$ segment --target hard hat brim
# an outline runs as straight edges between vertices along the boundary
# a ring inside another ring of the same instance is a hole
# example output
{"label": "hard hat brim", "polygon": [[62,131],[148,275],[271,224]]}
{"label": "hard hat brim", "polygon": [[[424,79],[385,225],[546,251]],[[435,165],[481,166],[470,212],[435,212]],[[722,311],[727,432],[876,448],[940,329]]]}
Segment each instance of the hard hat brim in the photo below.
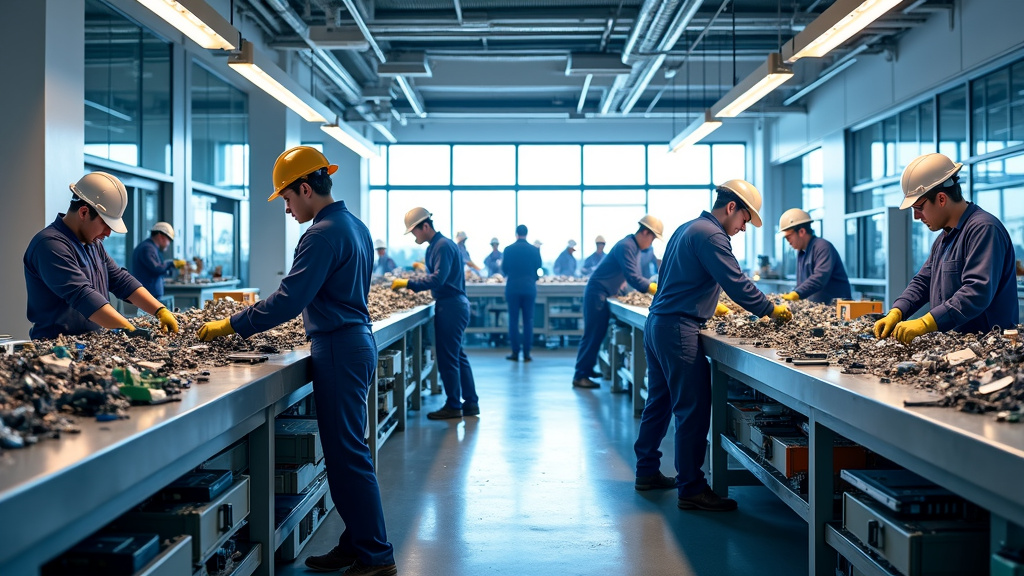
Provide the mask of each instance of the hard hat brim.
{"label": "hard hat brim", "polygon": [[791,229],[801,225],[813,222],[813,219],[802,219],[791,223],[787,226],[785,228],[781,228],[777,235],[784,235],[784,232]]}
{"label": "hard hat brim", "polygon": [[737,194],[740,199],[742,203],[744,208],[748,210],[751,216],[750,223],[759,228],[761,227],[763,223],[758,211],[758,210],[753,207],[741,196]]}
{"label": "hard hat brim", "polygon": [[940,186],[947,181],[955,177],[963,168],[963,164],[954,162],[952,168],[939,179],[928,187],[919,186],[911,196],[906,196],[900,206],[901,211],[909,208],[923,196]]}
{"label": "hard hat brim", "polygon": [[410,234],[414,228],[415,228],[420,224],[430,218],[430,216],[426,216],[418,220],[409,226],[405,232],[405,234]]}
{"label": "hard hat brim", "polygon": [[100,213],[99,215],[103,220],[111,229],[114,232],[122,234],[128,233],[126,226],[121,218],[112,218]]}
{"label": "hard hat brim", "polygon": [[[284,185],[281,189],[275,191],[269,196],[267,201],[270,202],[278,198],[284,190],[286,190],[288,185],[292,184],[290,183]],[[338,169],[338,165],[327,165],[328,175],[333,175]]]}

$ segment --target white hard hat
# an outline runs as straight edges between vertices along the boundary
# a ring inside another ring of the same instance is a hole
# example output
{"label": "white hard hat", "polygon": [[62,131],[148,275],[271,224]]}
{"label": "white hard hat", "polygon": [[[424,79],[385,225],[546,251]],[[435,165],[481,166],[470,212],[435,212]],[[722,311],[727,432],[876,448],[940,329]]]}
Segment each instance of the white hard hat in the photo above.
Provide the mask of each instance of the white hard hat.
{"label": "white hard hat", "polygon": [[780,219],[780,234],[790,229],[813,221],[809,213],[799,208],[791,208],[783,213]]}
{"label": "white hard hat", "polygon": [[732,179],[718,186],[717,189],[723,189],[733,193],[738,196],[749,211],[751,216],[751,223],[756,227],[762,227],[762,221],[759,213],[762,203],[761,195],[757,188],[747,181],[740,179]]}
{"label": "white hard hat", "polygon": [[457,242],[462,242],[460,241],[465,240],[468,238],[465,232],[463,231],[458,231],[455,238]]}
{"label": "white hard hat", "polygon": [[162,233],[168,237],[169,239],[173,241],[175,236],[175,232],[173,226],[166,222],[158,222],[152,227],[151,232],[158,232]]}
{"label": "white hard hat", "polygon": [[605,238],[601,235],[598,235],[595,240],[595,243],[606,243],[606,242]]}
{"label": "white hard hat", "polygon": [[418,225],[427,219],[431,218],[432,214],[422,207],[417,207],[407,212],[404,217],[404,222],[407,229],[405,233],[408,234]]}
{"label": "white hard hat", "polygon": [[931,153],[920,156],[911,162],[905,169],[901,178],[901,185],[905,198],[900,207],[904,209],[911,207],[918,199],[936,187],[945,188],[952,187],[956,182],[955,177],[964,165],[960,163],[955,163],[945,155],[938,153]]}
{"label": "white hard hat", "polygon": [[374,249],[381,249],[386,248],[386,245],[383,239],[376,239],[374,242]]}
{"label": "white hard hat", "polygon": [[70,190],[78,197],[94,208],[112,231],[119,233],[126,233],[127,229],[122,219],[123,214],[127,206],[128,196],[124,185],[118,178],[110,174],[102,172],[93,172],[84,176],[76,183],[69,185]]}
{"label": "white hard hat", "polygon": [[663,231],[663,224],[661,220],[649,214],[647,214],[638,221],[638,224],[648,229],[655,234],[657,239],[662,239]]}
{"label": "white hard hat", "polygon": [[491,245],[495,245],[500,243],[497,237],[493,237],[490,241],[490,243]]}
{"label": "white hard hat", "polygon": [[570,248],[575,248],[577,244],[575,241],[575,240],[570,239],[567,244],[567,247]]}

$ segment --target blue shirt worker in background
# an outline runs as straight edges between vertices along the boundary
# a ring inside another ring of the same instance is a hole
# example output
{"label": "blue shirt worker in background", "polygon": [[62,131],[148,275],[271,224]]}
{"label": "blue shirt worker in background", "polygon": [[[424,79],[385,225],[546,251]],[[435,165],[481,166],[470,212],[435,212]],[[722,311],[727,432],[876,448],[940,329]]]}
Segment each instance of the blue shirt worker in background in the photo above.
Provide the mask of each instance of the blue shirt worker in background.
{"label": "blue shirt worker in background", "polygon": [[397,574],[392,544],[388,543],[378,483],[364,432],[367,421],[367,397],[377,363],[377,352],[367,305],[373,262],[372,241],[367,227],[349,211],[343,201],[333,201],[331,176],[337,169],[317,149],[299,145],[280,154],[273,168],[274,191],[267,201],[282,197],[285,202],[285,211],[301,224],[312,221],[312,225],[300,236],[290,271],[274,294],[229,318],[206,323],[198,332],[199,339],[206,341],[236,333],[246,338],[302,315],[305,330],[311,341],[313,392],[330,490],[345,527],[337,546],[325,554],[306,558],[306,566],[317,571],[336,571],[346,569],[346,574],[391,576]]}
{"label": "blue shirt worker in background", "polygon": [[576,249],[576,242],[570,239],[564,251],[557,257],[553,267],[553,272],[555,276],[575,276],[577,266],[577,262],[574,256]]}
{"label": "blue shirt worker in background", "polygon": [[600,235],[596,237],[595,242],[596,251],[586,258],[581,269],[581,274],[584,276],[591,276],[605,256],[604,247],[605,249],[606,243],[605,238]]}
{"label": "blue shirt worker in background", "polygon": [[649,247],[646,249],[641,251],[640,256],[640,273],[646,277],[653,277],[658,274],[660,263],[653,251],[653,247]]}
{"label": "blue shirt worker in background", "polygon": [[[719,293],[723,290],[739,305],[754,314],[787,321],[793,317],[785,305],[776,306],[744,275],[732,251],[730,237],[744,230],[748,221],[759,228],[762,222],[758,212],[762,203],[759,191],[745,180],[731,180],[717,187],[717,196],[712,211],[680,226],[673,234],[666,248],[658,290],[651,305],[644,331],[644,344],[648,365],[648,395],[634,447],[637,459],[635,490],[678,488],[678,508],[723,511],[736,509],[736,501],[720,496],[711,490],[701,469],[704,461],[711,410],[711,373],[699,333],[704,322],[718,312]],[[675,463],[678,475],[674,480],[660,473],[661,457],[660,447],[673,415],[675,419]]]}
{"label": "blue shirt worker in background", "polygon": [[[900,209],[912,208],[914,219],[920,220],[932,231],[942,231],[933,243],[929,257],[886,316],[874,324],[874,336],[886,339],[890,334],[908,346],[916,337],[939,330],[965,333],[988,332],[995,327],[1014,328],[1019,321],[1014,249],[1006,229],[998,219],[963,197],[958,174],[963,166],[936,152],[916,158],[908,165],[900,180],[905,197]],[[918,319],[904,320],[918,311],[925,304],[930,304],[930,312]]]}
{"label": "blue shirt worker in background", "polygon": [[475,264],[470,256],[466,245],[466,241],[468,238],[467,234],[463,231],[458,231],[456,235],[456,243],[464,265],[475,271],[480,271],[481,269],[479,265]]}
{"label": "blue shirt worker in background", "polygon": [[484,266],[487,271],[488,276],[492,276],[501,273],[503,254],[499,247],[500,243],[497,237],[492,237],[490,244],[493,250],[484,260]]}
{"label": "blue shirt worker in background", "polygon": [[663,228],[662,221],[651,215],[645,215],[639,222],[638,231],[625,237],[614,246],[589,279],[584,291],[584,330],[577,356],[572,386],[580,388],[597,388],[601,385],[591,379],[600,376],[594,370],[601,343],[605,336],[610,318],[610,312],[606,302],[607,298],[615,296],[626,283],[641,292],[656,294],[657,284],[652,282],[641,274],[639,265],[640,251],[651,246],[654,240],[662,238]]}
{"label": "blue shirt worker in background", "polygon": [[377,254],[373,269],[373,275],[382,275],[390,273],[398,267],[395,262],[391,257],[387,255],[387,250],[385,242],[380,239],[374,240],[374,248]]}
{"label": "blue shirt worker in background", "polygon": [[480,411],[472,369],[462,345],[462,339],[470,318],[470,304],[465,292],[465,279],[462,256],[456,244],[435,230],[431,218],[432,214],[420,206],[407,212],[405,216],[406,233],[412,233],[417,244],[429,243],[426,253],[426,278],[397,279],[392,282],[392,289],[408,288],[416,292],[430,289],[435,300],[435,313],[434,320],[438,371],[446,393],[446,403],[441,409],[427,414],[427,418],[437,420],[479,415]]}
{"label": "blue shirt worker in background", "polygon": [[829,305],[835,299],[852,299],[852,293],[847,273],[837,250],[830,242],[815,235],[811,227],[812,219],[808,213],[798,208],[792,208],[783,213],[780,219],[780,232],[791,246],[798,253],[796,270],[797,284],[794,290],[781,297],[789,301],[808,300]]}
{"label": "blue shirt worker in background", "polygon": [[103,172],[91,172],[69,187],[74,195],[66,214],[59,213],[53,222],[34,236],[26,250],[23,261],[27,292],[27,318],[33,325],[29,332],[32,339],[54,338],[61,334],[76,335],[107,328],[135,332],[134,326],[113,308],[108,299],[110,293],[157,317],[163,331],[178,332],[178,320],[139,281],[115,262],[104,249],[103,240],[113,232],[124,234],[127,230],[122,218],[127,205],[128,195],[123,183],[114,176]]}
{"label": "blue shirt worker in background", "polygon": [[155,298],[159,299],[164,296],[164,279],[172,270],[184,268],[186,264],[185,260],[176,259],[168,260],[163,260],[160,255],[170,244],[174,240],[175,232],[171,224],[164,222],[157,222],[150,231],[150,237],[135,247],[132,256],[132,273],[139,281]]}
{"label": "blue shirt worker in background", "polygon": [[[524,362],[532,361],[531,350],[533,339],[533,318],[537,292],[536,284],[542,263],[539,249],[527,241],[528,227],[521,224],[516,227],[516,241],[505,248],[502,261],[502,271],[506,278],[505,295],[508,307],[508,322],[511,353],[505,358],[512,361],[518,361],[521,350]],[[521,337],[519,330],[520,314],[522,318],[523,328]]]}

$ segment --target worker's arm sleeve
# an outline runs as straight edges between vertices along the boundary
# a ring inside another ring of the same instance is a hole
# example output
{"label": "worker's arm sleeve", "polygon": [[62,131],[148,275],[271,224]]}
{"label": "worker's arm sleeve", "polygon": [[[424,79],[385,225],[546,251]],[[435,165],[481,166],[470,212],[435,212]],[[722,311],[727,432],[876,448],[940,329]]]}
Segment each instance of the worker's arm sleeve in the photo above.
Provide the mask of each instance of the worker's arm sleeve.
{"label": "worker's arm sleeve", "polygon": [[734,302],[746,310],[758,316],[767,316],[773,312],[774,306],[762,292],[758,290],[742,271],[732,251],[731,244],[727,236],[723,232],[710,235],[706,242],[701,243],[698,248],[700,261],[708,272]]}
{"label": "worker's arm sleeve", "polygon": [[33,254],[38,272],[45,284],[71,307],[87,318],[91,316],[103,306],[109,303],[107,295],[101,293],[92,287],[90,280],[82,269],[72,248],[66,244],[54,239],[45,239],[37,246]]}
{"label": "worker's arm sleeve", "polygon": [[947,331],[967,323],[989,308],[999,287],[997,280],[1001,277],[1001,271],[1006,253],[1013,250],[1012,246],[1007,242],[1008,238],[994,225],[988,225],[970,231],[970,236],[963,239],[967,246],[963,261],[942,261],[939,265],[946,268],[940,277],[960,277],[961,285],[947,300],[936,306],[930,312],[935,320],[939,331]]}
{"label": "worker's arm sleeve", "polygon": [[794,290],[802,300],[809,296],[821,291],[828,283],[837,264],[838,255],[829,244],[819,240],[812,245],[813,253],[806,255],[811,258],[812,268],[810,275]]}

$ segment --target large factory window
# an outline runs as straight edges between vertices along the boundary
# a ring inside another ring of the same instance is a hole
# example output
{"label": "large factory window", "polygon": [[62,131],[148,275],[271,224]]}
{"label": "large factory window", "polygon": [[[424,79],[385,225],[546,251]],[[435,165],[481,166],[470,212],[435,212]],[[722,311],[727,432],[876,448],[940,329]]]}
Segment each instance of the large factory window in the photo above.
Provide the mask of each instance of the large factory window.
{"label": "large factory window", "polygon": [[974,199],[980,207],[1000,218],[1010,235],[1018,261],[1024,261],[1024,153],[1000,159],[978,163],[974,169]]}
{"label": "large factory window", "polygon": [[192,240],[190,256],[201,258],[204,264],[204,275],[216,277],[218,272],[225,278],[232,278],[236,276],[238,268],[238,238],[239,202],[210,194],[193,192],[191,196],[192,218]]}
{"label": "large factory window", "polygon": [[938,95],[938,126],[939,146],[938,151],[959,162],[969,157],[968,138],[967,90],[965,85]]}
{"label": "large factory window", "polygon": [[171,168],[171,44],[159,38],[104,3],[96,0],[86,0],[85,5],[84,86],[85,154],[169,175]]}
{"label": "large factory window", "polygon": [[192,180],[213,186],[222,190],[245,194],[248,183],[248,100],[247,95],[201,65],[194,63],[192,67],[191,98],[192,126]]}

